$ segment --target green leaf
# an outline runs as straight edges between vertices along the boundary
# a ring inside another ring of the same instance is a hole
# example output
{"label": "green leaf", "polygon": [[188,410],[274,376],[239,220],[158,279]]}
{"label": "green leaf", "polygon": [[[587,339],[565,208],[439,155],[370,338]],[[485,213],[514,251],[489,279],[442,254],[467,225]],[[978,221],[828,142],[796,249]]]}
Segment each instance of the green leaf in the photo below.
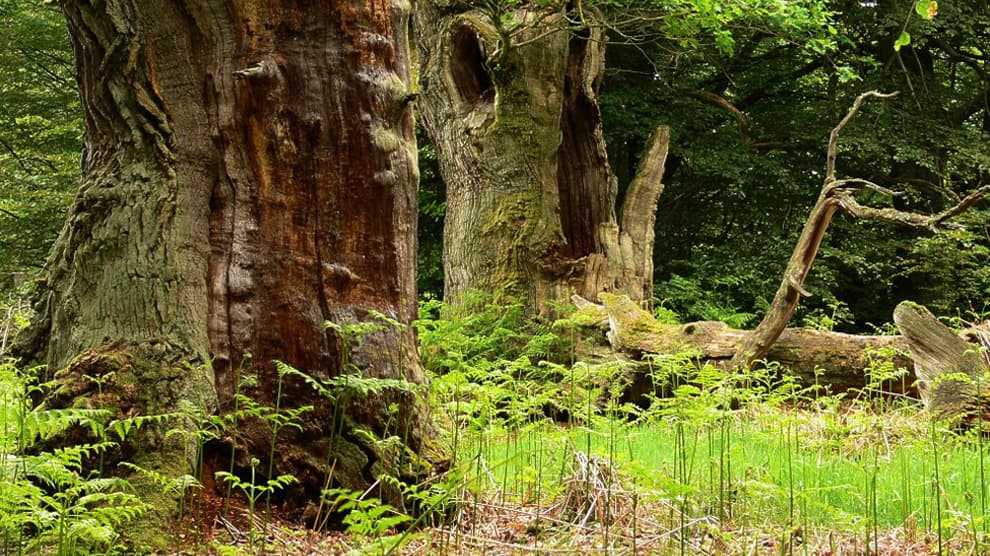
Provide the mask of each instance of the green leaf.
{"label": "green leaf", "polygon": [[731,33],[726,30],[722,30],[715,33],[715,41],[718,48],[721,52],[728,56],[732,56],[734,53],[734,48],[735,44]]}
{"label": "green leaf", "polygon": [[897,39],[894,44],[894,50],[899,51],[902,47],[907,45],[911,43],[911,38],[910,34],[905,31],[901,33]]}
{"label": "green leaf", "polygon": [[920,0],[915,6],[915,10],[918,15],[927,20],[933,19],[938,14],[938,3],[934,0]]}

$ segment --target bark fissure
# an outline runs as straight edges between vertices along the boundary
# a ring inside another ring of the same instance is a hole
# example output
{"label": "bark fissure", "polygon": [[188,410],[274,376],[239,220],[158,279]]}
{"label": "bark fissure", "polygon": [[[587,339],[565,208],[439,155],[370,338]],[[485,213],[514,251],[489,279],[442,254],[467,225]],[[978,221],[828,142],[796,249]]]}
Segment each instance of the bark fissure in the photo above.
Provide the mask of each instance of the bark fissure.
{"label": "bark fissure", "polygon": [[[212,360],[222,401],[228,403],[232,401],[229,393],[236,390],[235,378],[231,376],[235,364],[231,350],[234,345],[233,308],[231,285],[231,270],[234,263],[234,236],[236,227],[238,198],[236,187],[227,170],[224,156],[219,156],[218,161],[218,170],[211,203],[211,243],[210,281],[212,286],[209,306],[211,327],[207,334],[210,338]],[[219,140],[218,150],[222,153],[228,148],[225,141]]]}
{"label": "bark fissure", "polygon": [[[315,267],[319,308],[323,321],[328,322],[331,317],[329,302],[326,295],[326,277],[324,273],[324,261],[322,253],[323,248],[320,217],[319,187],[314,177],[311,181],[311,193],[313,200],[313,241],[316,260]],[[326,329],[323,335],[323,345],[322,349],[325,353],[330,351],[330,345],[335,341],[331,329]]]}

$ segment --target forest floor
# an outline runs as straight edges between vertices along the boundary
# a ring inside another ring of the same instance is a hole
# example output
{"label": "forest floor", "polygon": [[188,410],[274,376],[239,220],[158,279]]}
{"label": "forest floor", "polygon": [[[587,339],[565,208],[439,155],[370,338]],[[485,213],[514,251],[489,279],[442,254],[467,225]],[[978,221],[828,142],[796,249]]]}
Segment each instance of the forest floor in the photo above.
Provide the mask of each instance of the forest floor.
{"label": "forest floor", "polygon": [[[805,386],[779,365],[737,374],[702,364],[691,353],[657,356],[639,368],[622,361],[582,362],[567,335],[500,324],[472,322],[486,337],[455,321],[430,321],[419,329],[423,364],[433,374],[428,393],[436,430],[452,461],[448,471],[414,486],[384,475],[365,492],[335,489],[323,493],[323,516],[337,512],[338,532],[316,532],[273,508],[267,525],[263,507],[248,508],[242,497],[225,498],[203,485],[217,483],[200,476],[162,477],[163,483],[186,495],[181,524],[159,527],[171,546],[160,554],[315,554],[533,555],[584,554],[733,555],[990,554],[990,448],[981,416],[966,429],[932,420],[919,399],[902,395],[906,371],[895,366],[893,354],[871,354],[864,388],[832,394],[819,385]],[[127,554],[119,542],[146,506],[120,478],[105,478],[85,472],[82,458],[112,441],[105,411],[34,407],[32,376],[0,362],[0,553]],[[103,433],[102,441],[47,452],[34,442],[82,424]],[[656,393],[630,403],[622,391],[630,372],[648,372]],[[385,484],[403,490],[411,507],[395,507],[382,502]],[[236,488],[257,494],[267,487],[242,481]],[[379,441],[385,447],[397,437],[385,435]],[[366,380],[355,374],[349,385]]]}
{"label": "forest floor", "polygon": [[[513,505],[494,500],[477,504],[480,511],[473,511],[470,518],[446,528],[431,527],[418,530],[401,543],[395,535],[376,539],[350,535],[339,532],[320,533],[286,522],[275,522],[263,546],[259,541],[253,552],[241,531],[231,524],[224,526],[218,524],[198,540],[190,536],[181,540],[179,549],[164,554],[260,554],[313,556],[335,554],[447,555],[454,556],[485,555],[493,556],[578,554],[593,555],[774,555],[791,554],[819,556],[977,554],[971,542],[963,538],[945,539],[940,553],[936,536],[899,528],[882,530],[876,539],[868,539],[854,532],[819,529],[811,531],[795,530],[790,537],[777,531],[745,529],[736,531],[720,529],[716,518],[690,521],[685,529],[677,528],[666,531],[649,531],[653,508],[642,507],[641,528],[635,532],[630,524],[614,526],[608,531],[596,523],[585,525],[561,522],[537,506]],[[692,529],[709,531],[698,537],[685,536],[682,552],[680,531]]]}
{"label": "forest floor", "polygon": [[[902,400],[895,404],[880,399],[844,401],[833,405],[766,405],[726,412],[711,422],[652,421],[648,423],[598,422],[594,428],[565,423],[543,422],[518,429],[491,428],[484,434],[465,434],[459,440],[462,451],[459,468],[444,494],[444,515],[431,524],[420,523],[404,533],[398,530],[320,534],[285,521],[274,521],[262,547],[259,533],[250,547],[247,508],[235,505],[228,520],[203,523],[203,534],[189,553],[520,555],[592,554],[823,555],[987,554],[990,547],[986,528],[987,484],[983,472],[988,452],[979,436],[931,427],[916,401]],[[265,530],[257,515],[253,530]]]}

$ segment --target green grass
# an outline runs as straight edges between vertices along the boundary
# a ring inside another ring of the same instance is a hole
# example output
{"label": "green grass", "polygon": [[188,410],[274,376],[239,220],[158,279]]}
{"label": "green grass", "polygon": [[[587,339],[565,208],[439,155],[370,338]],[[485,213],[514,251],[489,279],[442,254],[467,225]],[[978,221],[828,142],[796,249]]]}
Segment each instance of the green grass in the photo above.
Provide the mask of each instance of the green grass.
{"label": "green grass", "polygon": [[[852,436],[845,439],[812,437],[802,425],[826,417],[819,414],[798,412],[787,414],[730,416],[724,437],[721,429],[685,423],[685,446],[679,451],[674,423],[614,424],[619,434],[610,437],[609,432],[577,430],[547,422],[520,431],[487,431],[492,437],[463,446],[467,466],[480,452],[494,474],[494,483],[506,489],[507,495],[522,502],[533,502],[536,491],[542,491],[548,501],[562,486],[573,453],[591,444],[590,454],[609,459],[641,488],[676,496],[688,490],[701,510],[722,508],[727,515],[747,514],[778,523],[790,519],[790,495],[793,486],[795,514],[808,525],[857,527],[869,521],[873,513],[880,527],[932,524],[934,459],[931,441],[925,430],[907,429],[911,437],[883,440],[881,431],[857,447]],[[967,514],[981,495],[978,447],[973,439],[947,435],[938,440],[943,444],[939,454],[943,512]],[[792,429],[769,422],[772,416],[792,421]],[[875,478],[876,510],[872,511],[872,482]],[[681,459],[686,462],[684,472],[675,472]]]}
{"label": "green grass", "polygon": [[[605,489],[603,500],[624,499],[605,512],[622,513],[624,522],[611,524],[599,514],[590,522],[608,533],[587,548],[635,550],[638,524],[652,522],[654,538],[678,539],[666,552],[686,551],[712,536],[773,547],[780,553],[792,553],[798,544],[790,536],[816,537],[818,548],[829,551],[837,538],[855,553],[882,551],[881,542],[896,538],[907,543],[892,550],[916,550],[915,541],[937,553],[965,549],[980,553],[987,548],[988,485],[986,479],[987,444],[978,434],[956,432],[941,424],[934,424],[918,399],[882,395],[883,384],[902,381],[905,371],[894,366],[892,353],[871,353],[868,374],[874,383],[864,390],[828,397],[818,388],[802,388],[786,369],[774,367],[751,374],[728,373],[710,366],[700,366],[690,354],[652,357],[646,362],[659,392],[647,409],[620,403],[625,365],[619,362],[569,364],[566,357],[539,363],[540,355],[517,350],[514,360],[497,358],[499,350],[472,338],[495,336],[490,330],[467,330],[461,322],[451,329],[439,321],[425,338],[430,369],[440,369],[432,389],[466,486],[463,499],[489,509],[493,504],[526,508],[540,517],[566,522],[575,534],[587,533],[589,508],[570,513],[562,506],[578,499],[573,490]],[[593,485],[575,480],[589,468],[588,457],[615,472]],[[712,549],[719,553],[752,553],[754,545],[727,543]],[[574,545],[528,538],[516,542],[561,548]],[[453,347],[444,341],[453,335],[458,341]],[[551,332],[566,335],[566,325]]]}
{"label": "green grass", "polygon": [[[756,386],[743,386],[738,377],[712,369],[684,368],[676,394],[644,410],[607,401],[615,370],[582,369],[578,375],[556,381],[557,389],[569,384],[580,396],[556,395],[570,422],[557,423],[537,411],[551,398],[527,379],[514,379],[508,374],[488,373],[484,385],[452,379],[458,386],[446,394],[454,396],[462,414],[452,422],[463,424],[456,430],[458,459],[474,497],[547,508],[566,497],[579,452],[596,457],[618,472],[614,494],[659,500],[676,509],[666,526],[675,529],[678,521],[717,518],[722,531],[774,532],[803,529],[825,535],[835,533],[872,542],[889,533],[958,541],[972,549],[985,549],[988,489],[984,469],[988,456],[986,443],[974,432],[960,433],[932,423],[918,400],[814,396],[813,390],[800,390],[787,380],[755,382]],[[746,400],[739,410],[730,410],[730,400]],[[589,404],[607,411],[587,411]],[[491,399],[505,409],[492,409]]]}
{"label": "green grass", "polygon": [[12,365],[0,362],[0,454],[11,454],[16,447],[17,443],[18,418],[20,414],[20,402],[24,388],[19,376]]}

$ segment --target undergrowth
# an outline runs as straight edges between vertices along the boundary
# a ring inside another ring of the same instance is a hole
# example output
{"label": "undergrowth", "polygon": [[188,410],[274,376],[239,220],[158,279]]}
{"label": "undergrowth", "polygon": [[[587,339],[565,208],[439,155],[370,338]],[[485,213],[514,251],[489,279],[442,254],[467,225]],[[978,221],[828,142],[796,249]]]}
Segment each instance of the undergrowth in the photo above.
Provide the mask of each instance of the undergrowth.
{"label": "undergrowth", "polygon": [[[623,389],[631,363],[618,360],[564,364],[565,357],[515,350],[512,357],[495,357],[494,338],[511,332],[481,328],[465,336],[466,321],[428,321],[429,334],[420,336],[434,377],[431,392],[448,420],[447,435],[464,480],[454,524],[430,537],[433,548],[454,553],[498,549],[625,553],[749,553],[763,548],[775,553],[878,553],[929,550],[938,553],[987,550],[986,444],[974,429],[964,433],[946,423],[932,423],[918,400],[904,395],[907,371],[896,366],[892,349],[868,354],[867,382],[862,389],[832,394],[820,385],[800,385],[788,370],[774,365],[746,374],[728,372],[699,362],[690,353],[648,357],[639,372],[649,373],[656,393],[640,400],[628,400]],[[534,331],[543,344],[576,347],[567,321]],[[472,316],[473,322],[497,322],[497,308]],[[493,520],[508,531],[493,539],[490,528]],[[450,330],[456,342],[445,341]]]}
{"label": "undergrowth", "polygon": [[[3,553],[110,554],[128,552],[123,540],[129,525],[150,509],[123,476],[148,478],[175,505],[174,552],[237,554],[331,551],[356,554],[520,552],[642,554],[776,554],[985,553],[988,549],[987,445],[977,426],[966,431],[929,420],[918,400],[893,391],[904,391],[906,371],[896,366],[892,350],[870,353],[865,387],[833,395],[821,385],[804,385],[778,365],[743,375],[703,364],[691,353],[649,356],[640,362],[586,356],[589,342],[568,319],[544,323],[525,321],[521,305],[488,306],[481,301],[456,314],[435,301],[425,301],[417,324],[422,362],[432,376],[429,393],[434,425],[453,460],[449,472],[411,485],[386,472],[365,491],[333,486],[334,460],[327,454],[327,477],[313,525],[318,532],[336,524],[345,536],[315,537],[315,532],[282,534],[292,529],[272,514],[273,496],[297,480],[275,468],[277,438],[283,431],[297,427],[311,407],[283,407],[280,384],[288,377],[308,385],[340,414],[351,399],[411,385],[365,377],[351,364],[341,376],[321,380],[279,362],[279,387],[273,407],[262,406],[247,395],[257,378],[246,372],[240,377],[233,412],[213,416],[191,406],[174,415],[115,420],[107,409],[46,409],[31,402],[45,387],[9,363],[0,364],[0,524]],[[170,478],[131,464],[104,468],[102,457],[141,425],[176,422],[168,434],[189,437],[196,450],[188,474]],[[202,451],[209,442],[228,437],[231,463],[240,448],[239,425],[250,419],[268,426],[271,436],[268,460],[253,459],[249,470],[222,469],[214,478],[224,502],[217,516],[204,516]],[[51,449],[46,441],[80,427],[90,432],[89,441]],[[653,389],[640,399],[629,396],[625,386],[634,372],[648,375]],[[356,339],[376,327],[397,325],[383,320],[380,324],[360,323],[338,332]],[[226,542],[196,529],[211,520],[231,533]],[[370,440],[386,451],[401,444],[398,430]],[[403,493],[402,504],[385,503],[384,490]],[[233,524],[234,505],[246,518],[246,530]]]}
{"label": "undergrowth", "polygon": [[[87,465],[115,446],[109,439],[110,412],[97,409],[38,409],[30,406],[31,392],[38,387],[7,362],[0,365],[0,531],[3,554],[28,554],[50,550],[59,555],[122,553],[118,542],[121,528],[148,510],[146,504],[131,492],[129,483],[121,478],[105,476],[87,470]],[[95,432],[101,440],[51,449],[38,449],[40,444],[75,427],[83,427]]]}

